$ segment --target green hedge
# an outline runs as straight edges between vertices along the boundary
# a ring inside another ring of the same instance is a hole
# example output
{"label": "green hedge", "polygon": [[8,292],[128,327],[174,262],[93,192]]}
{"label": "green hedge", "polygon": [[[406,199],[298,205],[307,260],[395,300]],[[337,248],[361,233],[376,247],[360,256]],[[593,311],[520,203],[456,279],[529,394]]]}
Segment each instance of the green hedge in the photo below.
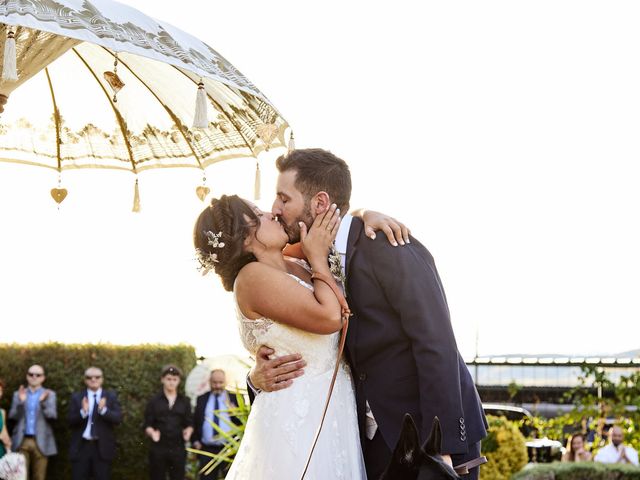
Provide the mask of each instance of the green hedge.
{"label": "green hedge", "polygon": [[514,476],[512,480],[581,480],[585,479],[594,480],[640,480],[640,468],[627,465],[604,464],[591,462],[573,463],[560,463],[556,462],[549,464],[542,464],[527,468]]}
{"label": "green hedge", "polygon": [[84,388],[83,373],[88,366],[96,366],[102,369],[105,377],[103,388],[117,391],[124,415],[123,423],[116,428],[118,455],[113,464],[112,478],[122,480],[140,480],[148,477],[148,446],[143,431],[144,408],[148,399],[160,389],[160,371],[162,366],[169,363],[177,364],[186,374],[197,364],[194,347],[186,345],[169,346],[163,345],[116,346],[106,344],[88,345],[51,343],[26,345],[10,344],[0,344],[0,378],[4,379],[6,386],[0,406],[8,412],[13,394],[20,384],[26,384],[25,376],[28,367],[35,363],[42,364],[46,371],[45,386],[57,392],[58,420],[53,423],[59,454],[51,459],[47,478],[58,479],[71,478],[68,452],[70,433],[66,420],[71,393]]}
{"label": "green hedge", "polygon": [[525,444],[525,440],[516,423],[510,421],[503,417],[488,416],[489,429],[487,437],[483,438],[481,446],[482,454],[487,457],[488,463],[484,465],[480,468],[480,480],[509,480],[513,474],[519,471],[527,462],[527,452]]}

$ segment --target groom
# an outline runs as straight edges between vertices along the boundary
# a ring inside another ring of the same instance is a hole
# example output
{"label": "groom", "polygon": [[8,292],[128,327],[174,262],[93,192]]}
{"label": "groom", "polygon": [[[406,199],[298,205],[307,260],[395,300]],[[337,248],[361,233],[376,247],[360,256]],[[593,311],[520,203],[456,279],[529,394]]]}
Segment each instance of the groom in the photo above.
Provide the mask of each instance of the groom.
{"label": "groom", "polygon": [[[404,414],[409,412],[417,422],[423,442],[427,437],[434,417],[438,415],[442,430],[442,450],[446,461],[457,465],[480,456],[480,441],[486,434],[486,423],[479,397],[468,370],[457,349],[445,296],[432,256],[417,240],[411,238],[410,243],[402,247],[391,246],[382,235],[373,240],[367,238],[361,219],[346,215],[342,221],[335,243],[345,271],[347,300],[353,313],[347,338],[347,356],[353,371],[362,445],[368,478],[377,479],[386,467],[399,437]],[[278,216],[293,243],[300,240],[299,222],[303,222],[309,227],[316,215],[323,213],[334,202],[342,212],[348,211],[351,191],[350,170],[345,162],[329,152],[321,149],[294,150],[276,161],[279,174],[273,213]],[[270,349],[262,346],[248,380],[258,390],[272,391],[288,387],[294,379],[303,373],[304,360],[296,354],[269,360]],[[463,478],[478,479],[478,467]]]}

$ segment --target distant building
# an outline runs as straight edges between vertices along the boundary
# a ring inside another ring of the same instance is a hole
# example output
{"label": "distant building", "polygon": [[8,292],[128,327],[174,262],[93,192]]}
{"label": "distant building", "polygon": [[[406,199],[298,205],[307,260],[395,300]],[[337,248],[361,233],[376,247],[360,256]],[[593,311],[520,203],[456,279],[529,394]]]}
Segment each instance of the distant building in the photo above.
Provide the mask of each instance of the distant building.
{"label": "distant building", "polygon": [[[596,366],[605,370],[609,379],[616,383],[621,376],[628,376],[634,372],[640,371],[640,352],[630,352],[634,356],[588,357],[529,356],[509,356],[479,357],[466,362],[473,377],[483,402],[542,403],[564,404],[563,394],[569,390],[580,385],[579,379],[583,374],[581,366],[585,365]],[[594,395],[598,393],[594,388]],[[604,395],[608,392],[599,392]]]}

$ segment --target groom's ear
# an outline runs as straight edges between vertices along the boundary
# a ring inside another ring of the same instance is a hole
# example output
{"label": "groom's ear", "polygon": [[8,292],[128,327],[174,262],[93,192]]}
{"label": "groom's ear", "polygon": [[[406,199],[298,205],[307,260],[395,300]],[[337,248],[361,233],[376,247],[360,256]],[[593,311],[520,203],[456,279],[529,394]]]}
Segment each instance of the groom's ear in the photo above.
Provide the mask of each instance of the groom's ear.
{"label": "groom's ear", "polygon": [[328,193],[324,191],[320,191],[314,195],[311,201],[311,209],[314,215],[319,215],[324,213],[328,210],[331,205],[331,200]]}

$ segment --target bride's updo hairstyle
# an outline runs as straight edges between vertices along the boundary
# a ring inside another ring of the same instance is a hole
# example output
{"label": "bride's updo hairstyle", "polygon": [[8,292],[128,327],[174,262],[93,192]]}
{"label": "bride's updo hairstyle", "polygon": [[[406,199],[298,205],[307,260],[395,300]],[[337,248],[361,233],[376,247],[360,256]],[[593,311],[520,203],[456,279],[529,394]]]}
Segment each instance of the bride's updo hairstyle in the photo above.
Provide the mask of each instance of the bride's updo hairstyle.
{"label": "bride's updo hairstyle", "polygon": [[239,271],[247,264],[257,260],[252,253],[243,252],[243,242],[259,224],[259,219],[251,207],[236,195],[224,195],[217,199],[212,199],[211,204],[202,211],[195,224],[193,237],[198,259],[204,275],[212,270],[220,276],[224,289],[232,292],[234,283]]}

